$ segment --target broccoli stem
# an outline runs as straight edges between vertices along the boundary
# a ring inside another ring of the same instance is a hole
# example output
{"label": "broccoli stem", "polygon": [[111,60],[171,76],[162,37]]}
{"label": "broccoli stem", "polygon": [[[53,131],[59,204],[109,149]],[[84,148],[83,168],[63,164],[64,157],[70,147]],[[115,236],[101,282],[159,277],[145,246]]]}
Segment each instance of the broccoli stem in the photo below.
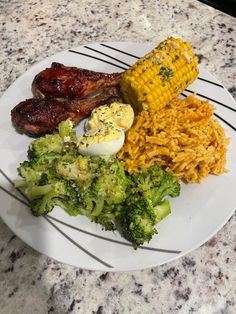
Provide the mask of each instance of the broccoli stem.
{"label": "broccoli stem", "polygon": [[16,179],[15,181],[14,179],[14,184],[15,188],[25,187],[27,184],[26,180],[24,179]]}
{"label": "broccoli stem", "polygon": [[25,192],[27,196],[31,199],[34,199],[45,195],[50,192],[53,188],[51,184],[47,184],[49,185],[37,186],[33,186],[26,188]]}
{"label": "broccoli stem", "polygon": [[100,197],[102,198],[95,200],[96,204],[94,209],[93,210],[91,215],[94,216],[99,216],[101,213],[103,209],[104,205],[104,198]]}
{"label": "broccoli stem", "polygon": [[165,199],[160,205],[155,206],[156,214],[156,223],[160,221],[165,218],[165,217],[171,213],[171,209],[169,201]]}

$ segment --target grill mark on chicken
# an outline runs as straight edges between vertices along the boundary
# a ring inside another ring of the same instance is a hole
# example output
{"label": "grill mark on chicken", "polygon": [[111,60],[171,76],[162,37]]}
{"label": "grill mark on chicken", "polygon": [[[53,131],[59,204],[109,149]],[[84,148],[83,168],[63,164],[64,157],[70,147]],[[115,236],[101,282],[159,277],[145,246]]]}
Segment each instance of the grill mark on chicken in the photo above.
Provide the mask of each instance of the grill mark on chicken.
{"label": "grill mark on chicken", "polygon": [[53,132],[57,127],[60,122],[70,118],[76,123],[88,116],[95,107],[106,104],[110,101],[115,99],[119,99],[119,92],[117,88],[113,87],[109,87],[100,91],[100,93],[93,97],[85,99],[67,99],[45,98],[41,99],[39,98],[31,98],[21,102],[11,110],[11,117],[12,123],[16,130],[21,133],[25,133],[31,136],[38,136]]}
{"label": "grill mark on chicken", "polygon": [[65,66],[59,63],[53,62],[50,68],[47,68],[36,75],[33,81],[32,86],[32,91],[34,96],[38,98],[50,97],[61,98],[68,98],[72,99],[79,98],[83,98],[87,96],[100,88],[118,86],[122,73],[114,73],[110,74],[101,72],[97,72],[85,69],[74,67]]}

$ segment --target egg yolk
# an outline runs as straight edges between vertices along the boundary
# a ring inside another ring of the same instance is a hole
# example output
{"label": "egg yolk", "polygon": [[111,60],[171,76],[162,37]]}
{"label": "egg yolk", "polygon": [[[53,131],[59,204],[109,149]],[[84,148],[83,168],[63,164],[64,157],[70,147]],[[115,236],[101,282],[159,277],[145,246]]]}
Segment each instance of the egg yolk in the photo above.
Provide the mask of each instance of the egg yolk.
{"label": "egg yolk", "polygon": [[108,125],[111,124],[116,127],[120,128],[125,129],[129,128],[132,125],[134,117],[134,113],[132,107],[129,105],[116,102],[115,102],[110,105],[107,105],[101,106],[93,110],[91,115],[88,121],[87,127],[88,129],[92,129],[100,126],[104,124]]}

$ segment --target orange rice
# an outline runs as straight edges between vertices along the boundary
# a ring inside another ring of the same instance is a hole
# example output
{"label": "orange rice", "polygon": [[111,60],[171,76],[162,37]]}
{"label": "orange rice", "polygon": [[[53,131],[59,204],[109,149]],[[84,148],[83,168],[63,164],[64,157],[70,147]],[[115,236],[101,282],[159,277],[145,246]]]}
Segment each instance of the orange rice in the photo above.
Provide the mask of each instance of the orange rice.
{"label": "orange rice", "polygon": [[122,162],[126,170],[131,173],[139,171],[140,167],[149,167],[153,165],[160,165],[172,173],[178,178],[188,182],[199,182],[204,178],[210,174],[218,175],[226,171],[225,167],[226,163],[226,152],[229,141],[225,134],[224,130],[217,120],[213,117],[214,107],[207,101],[201,101],[193,95],[184,99],[175,99],[167,106],[156,111],[142,111],[137,117],[134,126],[126,133],[126,140],[124,145],[117,155],[118,159]]}

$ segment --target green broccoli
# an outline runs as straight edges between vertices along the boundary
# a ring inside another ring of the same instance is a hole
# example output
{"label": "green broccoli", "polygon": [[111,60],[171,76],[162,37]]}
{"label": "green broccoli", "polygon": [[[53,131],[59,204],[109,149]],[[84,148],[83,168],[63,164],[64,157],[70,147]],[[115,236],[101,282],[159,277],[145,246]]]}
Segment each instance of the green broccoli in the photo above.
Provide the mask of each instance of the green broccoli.
{"label": "green broccoli", "polygon": [[32,186],[25,189],[26,196],[31,200],[31,207],[32,213],[36,216],[44,215],[53,210],[54,206],[59,206],[65,210],[68,214],[72,216],[76,215],[81,214],[82,205],[80,199],[79,192],[75,188],[73,182],[69,181],[61,180],[54,180],[56,181],[51,183],[43,186]]}
{"label": "green broccoli", "polygon": [[142,172],[130,175],[130,180],[129,195],[123,204],[123,208],[118,218],[119,223],[123,236],[128,240],[132,242],[135,248],[136,248],[146,242],[150,241],[153,235],[157,233],[155,225],[169,214],[171,210],[169,201],[162,199],[167,195],[174,197],[179,195],[180,191],[180,184],[176,178],[158,166],[154,166],[147,169],[142,169]]}
{"label": "green broccoli", "polygon": [[85,184],[85,180],[89,180],[89,185],[92,178],[92,173],[90,168],[89,163],[90,158],[86,156],[82,156],[77,154],[71,155],[73,154],[66,154],[59,159],[58,159],[55,165],[55,169],[57,174],[61,176],[65,179],[70,179],[74,180],[79,184],[80,182],[83,188]]}
{"label": "green broccoli", "polygon": [[64,145],[63,138],[57,133],[54,134],[46,135],[35,140],[30,144],[28,151],[28,155],[29,159],[38,158],[44,154],[53,153],[61,154],[61,153],[63,149],[63,143]]}
{"label": "green broccoli", "polygon": [[27,198],[30,200],[32,213],[36,216],[44,215],[49,212],[57,205],[61,207],[71,215],[77,215],[81,213],[82,205],[80,201],[79,191],[77,190],[75,185],[73,181],[65,180],[55,177],[55,172],[42,172],[40,173],[29,167],[25,172],[28,176],[24,176],[22,170],[21,173],[24,179],[15,181],[15,186],[18,187],[24,188],[24,192]]}
{"label": "green broccoli", "polygon": [[121,164],[113,157],[105,158],[94,156],[78,156],[77,159],[72,162],[67,160],[60,159],[57,163],[56,168],[57,173],[61,175],[65,179],[70,179],[74,180],[80,192],[80,196],[81,200],[84,205],[84,214],[94,221],[103,225],[106,230],[114,230],[115,226],[114,222],[117,215],[119,206],[115,206],[121,203],[126,199],[126,189],[128,185],[128,180]]}
{"label": "green broccoli", "polygon": [[32,162],[28,161],[25,161],[21,163],[17,170],[18,170],[19,175],[24,179],[21,179],[15,180],[14,185],[15,183],[15,187],[23,187],[32,184],[36,184],[40,181],[42,173],[40,172],[42,171],[38,171],[32,168]]}
{"label": "green broccoli", "polygon": [[68,119],[65,121],[63,121],[58,125],[59,133],[49,134],[51,135],[46,135],[35,140],[30,144],[28,151],[28,155],[29,159],[35,158],[39,158],[41,156],[45,154],[52,154],[50,153],[58,154],[60,155],[66,147],[67,145],[70,146],[69,144],[71,143],[75,143],[76,139],[76,134],[73,130],[73,125],[72,120]]}
{"label": "green broccoli", "polygon": [[143,194],[145,198],[151,200],[154,206],[160,203],[165,196],[168,195],[172,197],[177,197],[180,193],[180,185],[176,177],[166,171],[158,166],[154,166],[149,168],[143,168],[141,172],[130,175],[131,183],[131,189],[133,193],[139,193]]}
{"label": "green broccoli", "polygon": [[81,213],[81,203],[79,200],[79,193],[74,182],[69,179],[65,180],[55,172],[55,168],[58,161],[64,156],[64,157],[73,159],[77,152],[72,144],[72,148],[64,143],[61,137],[57,134],[47,135],[32,142],[30,147],[29,160],[22,162],[18,168],[18,173],[23,178],[15,181],[15,186],[23,188],[26,195],[31,203],[32,213],[37,216],[45,214],[49,212],[57,205],[61,207],[71,215],[77,215]]}
{"label": "green broccoli", "polygon": [[105,203],[103,208],[102,211],[101,210],[98,216],[96,212],[93,212],[93,216],[91,216],[91,220],[96,223],[100,224],[106,230],[116,230],[116,222],[118,217],[119,217],[122,206],[121,204],[117,204],[109,205]]}
{"label": "green broccoli", "polygon": [[124,170],[122,166],[116,158],[112,157],[104,158],[96,156],[82,156],[77,153],[66,153],[54,161],[53,175],[59,178],[73,181],[80,194],[80,199],[83,206],[82,214],[85,215],[93,221],[102,225],[107,230],[115,230],[115,220],[121,208],[120,204],[126,199],[126,192],[129,182]]}
{"label": "green broccoli", "polygon": [[43,185],[47,183],[48,181],[48,177],[53,176],[54,176],[54,174],[52,170],[56,159],[58,158],[58,155],[52,153],[50,154],[45,154],[41,156],[38,158],[34,158],[30,160],[22,162],[18,168],[18,170],[17,168],[19,175],[24,179],[21,179],[15,180],[15,186],[18,187],[25,187],[29,185]]}
{"label": "green broccoli", "polygon": [[140,195],[136,194],[137,195],[133,195],[127,199],[123,207],[123,211],[119,217],[119,223],[123,236],[132,243],[135,248],[145,243],[150,241],[153,235],[157,233],[157,229],[155,227],[156,224],[164,218],[171,212],[170,205],[168,200],[164,200],[161,204],[154,206],[151,201]]}
{"label": "green broccoli", "polygon": [[94,191],[98,197],[103,198],[108,205],[117,204],[121,203],[126,197],[126,190],[128,183],[128,181],[126,177],[125,172],[122,166],[113,156],[109,158],[104,160],[100,165],[99,169],[97,169],[97,175],[93,183],[93,187]]}

